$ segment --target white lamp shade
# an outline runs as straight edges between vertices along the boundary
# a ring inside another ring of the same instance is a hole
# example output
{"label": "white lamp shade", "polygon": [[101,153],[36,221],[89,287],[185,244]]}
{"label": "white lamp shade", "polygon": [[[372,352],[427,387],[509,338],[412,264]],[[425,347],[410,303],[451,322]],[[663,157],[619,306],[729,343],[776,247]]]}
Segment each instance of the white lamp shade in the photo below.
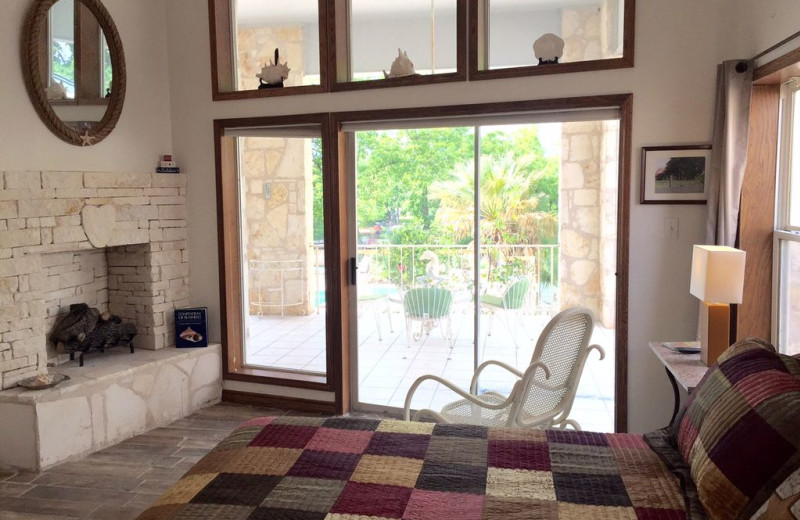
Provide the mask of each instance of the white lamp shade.
{"label": "white lamp shade", "polygon": [[729,303],[742,303],[746,252],[741,250],[726,246],[702,245],[694,245],[693,252],[692,271],[690,293],[702,301],[706,302]]}

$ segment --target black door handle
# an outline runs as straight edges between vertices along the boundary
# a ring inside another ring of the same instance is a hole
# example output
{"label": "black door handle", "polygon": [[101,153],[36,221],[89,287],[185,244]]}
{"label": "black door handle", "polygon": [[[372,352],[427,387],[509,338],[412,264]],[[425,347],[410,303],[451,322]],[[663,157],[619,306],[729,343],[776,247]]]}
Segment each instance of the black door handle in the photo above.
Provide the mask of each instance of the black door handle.
{"label": "black door handle", "polygon": [[357,276],[357,262],[355,257],[351,257],[349,260],[350,266],[350,285],[356,286]]}

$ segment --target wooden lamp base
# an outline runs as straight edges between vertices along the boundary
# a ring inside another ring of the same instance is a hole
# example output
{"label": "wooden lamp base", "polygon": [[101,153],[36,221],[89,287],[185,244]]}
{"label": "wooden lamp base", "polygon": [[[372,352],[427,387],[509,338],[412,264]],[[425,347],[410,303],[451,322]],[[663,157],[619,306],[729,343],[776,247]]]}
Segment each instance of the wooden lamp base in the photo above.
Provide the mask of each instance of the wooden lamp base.
{"label": "wooden lamp base", "polygon": [[701,302],[700,333],[701,360],[708,366],[712,366],[716,362],[718,357],[730,346],[729,334],[730,326],[730,305],[723,303],[705,302]]}

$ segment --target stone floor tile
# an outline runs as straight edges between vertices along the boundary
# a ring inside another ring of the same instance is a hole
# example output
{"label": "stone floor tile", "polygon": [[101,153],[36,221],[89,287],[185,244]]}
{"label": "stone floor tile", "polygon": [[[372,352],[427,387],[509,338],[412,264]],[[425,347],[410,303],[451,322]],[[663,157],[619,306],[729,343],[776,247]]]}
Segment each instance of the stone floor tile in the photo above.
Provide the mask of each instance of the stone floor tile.
{"label": "stone floor tile", "polygon": [[83,518],[89,514],[97,508],[100,504],[88,502],[83,502],[72,500],[34,500],[29,498],[17,497],[0,497],[0,511],[4,516],[6,512],[40,514],[66,517],[71,518]]}
{"label": "stone floor tile", "polygon": [[131,491],[141,483],[141,479],[136,477],[129,477],[113,475],[105,475],[99,476],[49,472],[44,472],[34,482],[35,485],[55,486],[74,488],[87,488],[122,491]]}
{"label": "stone floor tile", "polygon": [[177,446],[186,438],[181,436],[156,436],[148,434],[143,434],[126,440],[120,443],[120,445],[134,444],[135,445],[146,445],[169,446]]}
{"label": "stone floor tile", "polygon": [[6,478],[4,482],[27,483],[32,482],[38,477],[39,473],[27,472],[21,472]]}
{"label": "stone floor tile", "polygon": [[33,513],[16,512],[8,511],[2,511],[3,516],[2,517],[3,520],[75,520],[79,517],[70,516],[56,515]]}
{"label": "stone floor tile", "polygon": [[28,484],[21,484],[9,482],[0,482],[0,496],[13,497],[17,497],[30,490],[34,485]]}
{"label": "stone floor tile", "polygon": [[93,503],[97,505],[102,504],[122,505],[129,501],[132,497],[131,493],[123,491],[92,488],[82,488],[78,489],[72,488],[42,485],[37,485],[19,497],[28,500],[34,500],[38,502],[59,501],[67,501],[75,503]]}
{"label": "stone floor tile", "polygon": [[201,448],[210,449],[216,446],[217,442],[215,441],[210,441],[203,439],[194,439],[188,438],[180,443],[179,448]]}
{"label": "stone floor tile", "polygon": [[148,470],[149,466],[128,465],[112,464],[85,460],[69,462],[56,466],[48,470],[48,472],[57,473],[74,473],[88,475],[103,475],[133,477],[138,477]]}
{"label": "stone floor tile", "polygon": [[134,520],[148,507],[147,505],[125,506],[114,506],[102,505],[90,514],[87,518],[91,519],[106,520]]}
{"label": "stone floor tile", "polygon": [[201,457],[206,455],[211,448],[184,448],[182,447],[172,454],[172,456],[185,458],[188,457]]}

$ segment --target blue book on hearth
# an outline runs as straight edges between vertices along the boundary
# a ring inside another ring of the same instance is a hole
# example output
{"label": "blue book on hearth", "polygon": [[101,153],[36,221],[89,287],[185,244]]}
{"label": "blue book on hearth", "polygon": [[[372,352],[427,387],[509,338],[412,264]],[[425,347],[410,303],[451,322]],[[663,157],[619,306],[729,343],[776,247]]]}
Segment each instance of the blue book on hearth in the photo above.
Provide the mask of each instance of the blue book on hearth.
{"label": "blue book on hearth", "polygon": [[195,308],[184,308],[175,310],[175,325],[176,347],[181,348],[205,347],[208,345],[207,332],[207,307],[197,307]]}

